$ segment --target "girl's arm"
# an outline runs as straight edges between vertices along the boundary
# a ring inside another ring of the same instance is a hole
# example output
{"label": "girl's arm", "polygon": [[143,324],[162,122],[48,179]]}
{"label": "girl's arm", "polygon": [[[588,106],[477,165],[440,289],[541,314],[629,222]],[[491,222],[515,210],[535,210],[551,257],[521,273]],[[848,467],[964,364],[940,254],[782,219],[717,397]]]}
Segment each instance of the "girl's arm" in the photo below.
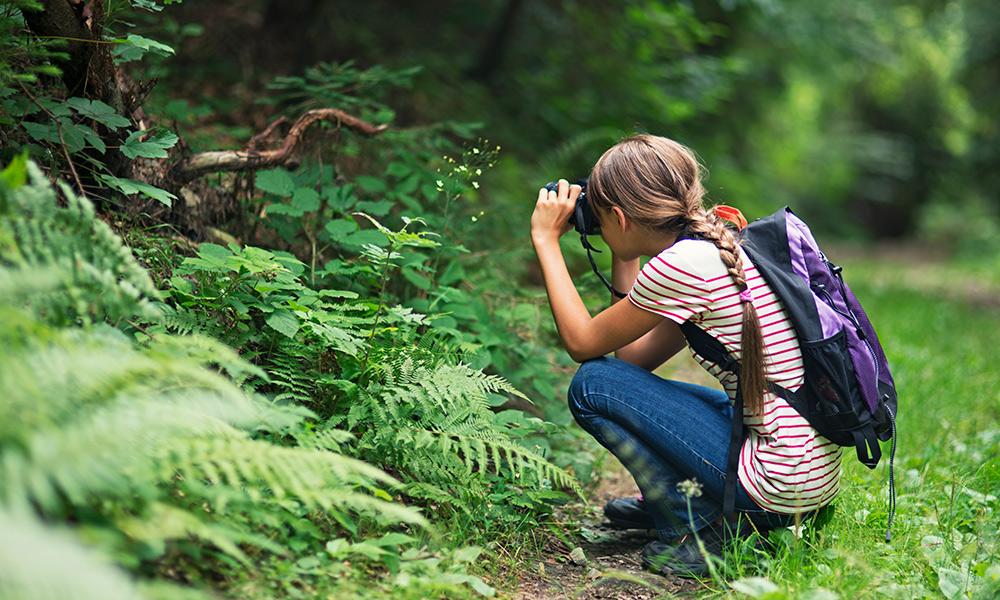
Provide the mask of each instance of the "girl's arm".
{"label": "girl's arm", "polygon": [[[678,326],[670,319],[662,319],[662,322],[638,339],[617,349],[614,354],[619,359],[635,364],[652,372],[686,346],[686,341]],[[614,288],[623,291],[631,289],[634,284],[640,269],[639,259],[625,261],[612,254],[612,281]],[[612,304],[621,301],[629,302],[624,298],[620,298],[612,294],[611,299]]]}
{"label": "girl's arm", "polygon": [[570,186],[566,180],[560,179],[558,192],[551,193],[541,187],[532,220],[532,240],[542,271],[551,308],[561,340],[571,357],[578,362],[605,355],[635,341],[664,321],[664,317],[639,308],[630,302],[617,302],[596,316],[591,317],[568,273],[558,239],[571,228],[568,221],[581,186]]}
{"label": "girl's arm", "polygon": [[533,242],[543,274],[550,305],[560,338],[569,355],[577,362],[602,356],[618,349],[636,340],[667,319],[634,306],[631,302],[618,302],[592,318],[583,302],[568,272],[557,237],[542,238],[533,236]]}

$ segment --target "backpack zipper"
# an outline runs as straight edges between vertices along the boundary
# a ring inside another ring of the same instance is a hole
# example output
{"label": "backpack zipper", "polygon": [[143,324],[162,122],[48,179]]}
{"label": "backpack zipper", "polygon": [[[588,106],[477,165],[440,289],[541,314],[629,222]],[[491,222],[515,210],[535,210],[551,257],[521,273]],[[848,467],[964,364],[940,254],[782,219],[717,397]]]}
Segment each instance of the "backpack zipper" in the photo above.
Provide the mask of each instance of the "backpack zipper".
{"label": "backpack zipper", "polygon": [[828,260],[826,256],[820,250],[820,257],[826,265],[830,273],[839,283],[839,291],[848,312],[845,313],[837,309],[832,296],[823,284],[818,284],[818,288],[825,294],[829,301],[829,304],[834,311],[850,319],[855,328],[859,338],[863,341],[867,349],[873,360],[875,371],[875,387],[876,395],[878,395],[878,386],[880,370],[880,362],[874,349],[862,327],[847,298],[843,288],[844,284],[843,279],[841,274],[842,268]]}
{"label": "backpack zipper", "polygon": [[[872,345],[861,327],[859,320],[853,310],[844,290],[844,282],[841,274],[842,268],[834,264],[826,258],[820,250],[820,256],[826,265],[831,274],[839,283],[839,291],[849,315],[846,315],[837,309],[833,302],[832,296],[823,284],[819,284],[819,288],[827,297],[832,308],[841,315],[849,317],[856,327],[859,337],[864,343],[872,357],[875,368],[875,390],[878,395],[878,388],[880,368],[880,363]],[[892,446],[890,450],[889,467],[889,505],[885,540],[888,544],[891,540],[891,528],[896,509],[896,500],[894,476],[894,456],[896,448],[896,439],[895,416],[886,402],[882,401],[881,404],[889,416],[891,431]]]}

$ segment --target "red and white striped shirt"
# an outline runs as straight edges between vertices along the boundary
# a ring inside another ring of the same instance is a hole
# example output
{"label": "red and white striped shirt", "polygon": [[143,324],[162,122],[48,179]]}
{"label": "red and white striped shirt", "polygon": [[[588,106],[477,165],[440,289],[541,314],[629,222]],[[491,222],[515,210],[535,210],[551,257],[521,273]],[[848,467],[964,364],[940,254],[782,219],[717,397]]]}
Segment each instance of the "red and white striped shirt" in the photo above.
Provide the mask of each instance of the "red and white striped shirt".
{"label": "red and white striped shirt", "polygon": [[[738,477],[751,498],[762,508],[779,513],[797,513],[819,508],[832,500],[839,490],[841,448],[822,436],[784,400],[768,391],[764,395],[763,415],[752,415],[744,407],[744,422],[750,432],[741,449]],[[627,298],[637,306],[680,323],[689,319],[722,343],[733,356],[740,357],[742,309],[738,290],[713,243],[700,240],[680,240],[644,264]],[[760,275],[743,249],[738,248],[760,324],[765,348],[765,370],[767,379],[793,391],[804,383],[803,362],[797,338],[782,303]],[[731,400],[735,400],[736,376],[722,371],[718,365],[699,356],[692,350],[695,360],[720,381]]]}

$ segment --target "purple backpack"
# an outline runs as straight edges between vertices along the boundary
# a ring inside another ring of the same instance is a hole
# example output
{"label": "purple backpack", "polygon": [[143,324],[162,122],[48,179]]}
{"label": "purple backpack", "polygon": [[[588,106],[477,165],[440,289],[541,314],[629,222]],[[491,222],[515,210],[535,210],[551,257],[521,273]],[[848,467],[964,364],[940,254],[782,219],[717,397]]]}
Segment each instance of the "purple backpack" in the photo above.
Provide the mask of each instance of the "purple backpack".
{"label": "purple backpack", "polygon": [[[822,435],[834,443],[855,448],[858,460],[873,470],[881,458],[880,441],[892,440],[889,462],[889,512],[885,540],[889,541],[895,506],[893,464],[896,442],[897,399],[895,385],[875,330],[854,294],[843,280],[841,267],[831,263],[820,249],[805,223],[786,207],[766,217],[755,221],[742,230],[742,246],[763,278],[781,300],[794,327],[799,341],[805,369],[805,383],[794,392],[772,383],[768,385],[770,391],[783,398]],[[693,351],[738,376],[739,364],[716,339],[688,321],[680,327]],[[744,435],[742,418],[733,420],[723,509],[728,517],[734,515],[736,468]],[[737,391],[735,414],[742,415],[742,397]]]}

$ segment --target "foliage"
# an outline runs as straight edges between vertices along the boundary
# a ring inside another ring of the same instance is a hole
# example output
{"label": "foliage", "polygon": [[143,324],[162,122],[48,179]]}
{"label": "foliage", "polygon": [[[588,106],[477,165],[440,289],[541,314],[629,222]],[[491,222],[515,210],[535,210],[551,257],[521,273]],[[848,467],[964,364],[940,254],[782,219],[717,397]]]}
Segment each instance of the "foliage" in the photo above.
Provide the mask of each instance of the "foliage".
{"label": "foliage", "polygon": [[[386,306],[381,298],[365,300],[352,290],[312,289],[301,280],[306,266],[289,254],[278,255],[252,246],[243,249],[202,243],[196,257],[187,258],[174,271],[171,293],[177,306],[165,308],[164,328],[180,332],[201,331],[239,347],[268,371],[268,382],[261,385],[279,398],[299,401],[326,418],[328,426],[344,426],[360,435],[353,451],[362,458],[401,474],[410,493],[464,509],[467,503],[481,500],[489,486],[486,473],[502,474],[507,481],[541,489],[576,485],[571,477],[507,434],[507,429],[542,431],[541,420],[517,420],[490,410],[490,397],[503,402],[505,393],[528,399],[499,376],[484,374],[458,361],[446,344],[432,348],[439,335],[418,332],[429,319],[402,306]],[[435,246],[425,232],[408,232],[409,219],[400,231],[392,231],[369,217],[386,239],[387,248],[367,243],[362,252],[374,273],[381,273],[383,283],[401,256],[395,249]],[[552,492],[542,492],[537,499],[560,497]]]}
{"label": "foliage", "polygon": [[52,324],[70,324],[78,321],[125,320],[132,317],[154,318],[157,313],[152,301],[160,296],[146,272],[134,262],[129,251],[105,223],[95,217],[94,208],[88,200],[71,192],[67,184],[58,181],[58,186],[66,200],[66,207],[60,206],[55,188],[44,184],[44,177],[37,167],[22,155],[10,164],[3,176],[10,187],[19,186],[17,193],[7,194],[0,200],[0,213],[4,217],[0,225],[0,255],[8,266],[15,269],[11,275],[52,267],[50,273],[66,280],[60,285],[53,285],[29,299],[35,312],[42,314]]}
{"label": "foliage", "polygon": [[[102,313],[102,290],[74,285],[60,256],[71,235],[55,238],[50,261],[36,260],[29,271],[20,264],[24,253],[16,238],[4,248],[1,292],[3,320],[0,335],[8,349],[0,373],[7,397],[0,409],[0,463],[3,469],[0,503],[15,515],[10,534],[16,536],[32,511],[50,522],[72,518],[81,537],[98,541],[100,550],[130,568],[169,556],[201,557],[206,551],[218,561],[249,562],[246,546],[283,554],[282,538],[313,520],[327,531],[357,535],[364,524],[428,523],[417,511],[389,501],[398,482],[372,466],[325,449],[308,425],[309,410],[269,400],[236,386],[250,376],[266,380],[268,376],[219,343],[204,337],[178,337],[135,331],[140,343],[129,340],[121,331],[99,324],[81,328],[70,327],[61,305],[53,301],[52,325],[34,316],[49,314],[44,301],[57,286],[66,285],[95,318]],[[76,236],[82,239],[96,224],[89,202],[63,187],[69,206],[36,211],[30,220],[19,215],[28,199],[45,198],[53,191],[32,162],[7,167],[3,181],[16,183],[4,192],[3,223],[19,216],[24,228],[52,233],[64,221],[78,225]],[[125,259],[114,245],[95,245],[91,255],[76,254],[76,269],[101,273],[104,281],[116,281],[115,272],[102,270]],[[0,572],[23,568],[9,555]],[[106,585],[126,589],[126,584],[109,573]],[[111,307],[129,313],[123,302],[111,295]],[[282,440],[310,439],[304,446],[289,446]],[[17,185],[21,170],[27,171],[28,182]],[[28,587],[16,587],[15,592],[33,596]],[[134,315],[141,300],[133,297],[131,311]],[[15,585],[42,585],[36,579]],[[346,439],[329,432],[324,439]],[[72,564],[86,564],[82,553]],[[24,303],[30,289],[31,304]]]}

